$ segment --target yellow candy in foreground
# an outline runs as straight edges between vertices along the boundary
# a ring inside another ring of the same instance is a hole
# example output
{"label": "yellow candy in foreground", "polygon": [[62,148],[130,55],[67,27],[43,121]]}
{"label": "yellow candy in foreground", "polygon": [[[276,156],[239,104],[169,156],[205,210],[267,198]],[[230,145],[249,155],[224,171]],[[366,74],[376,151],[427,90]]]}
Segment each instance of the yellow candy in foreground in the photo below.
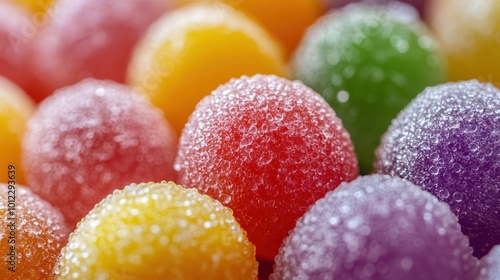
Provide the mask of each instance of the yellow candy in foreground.
{"label": "yellow candy in foreground", "polygon": [[79,224],[62,253],[59,268],[55,271],[58,275],[57,279],[256,279],[258,265],[255,258],[255,248],[248,240],[245,232],[235,220],[231,210],[212,198],[199,194],[196,189],[186,189],[173,183],[164,182],[160,183],[131,184],[123,190],[118,190],[97,205]]}

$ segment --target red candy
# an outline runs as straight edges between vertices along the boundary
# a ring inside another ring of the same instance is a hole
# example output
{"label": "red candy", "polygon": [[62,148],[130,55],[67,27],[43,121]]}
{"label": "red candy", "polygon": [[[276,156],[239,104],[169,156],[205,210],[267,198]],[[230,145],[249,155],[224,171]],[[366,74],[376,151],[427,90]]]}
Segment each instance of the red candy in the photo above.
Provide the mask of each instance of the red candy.
{"label": "red candy", "polygon": [[248,233],[250,241],[256,245],[258,256],[270,260],[276,255],[280,245],[299,217],[304,214],[308,207],[330,190],[334,189],[343,181],[353,180],[358,174],[357,162],[349,136],[328,104],[316,93],[299,82],[293,82],[274,76],[258,75],[250,78],[233,79],[227,84],[221,86],[197,105],[181,136],[178,156],[175,165],[179,172],[179,183],[187,187],[195,187],[220,201],[233,210],[237,220]]}
{"label": "red candy", "polygon": [[87,77],[91,77],[99,79],[109,79],[119,82],[124,82],[128,63],[135,44],[149,26],[153,22],[167,9],[166,0],[99,0],[61,0],[54,3],[51,19],[45,28],[41,30],[33,46],[34,57],[33,61],[39,78],[43,84],[39,93],[38,100],[52,93],[55,89],[75,83]]}
{"label": "red candy", "polygon": [[26,12],[7,1],[0,1],[0,76],[4,76],[25,90],[28,90],[31,75],[30,74],[31,68],[29,62],[25,57],[29,41],[35,36],[35,31],[31,28],[29,20],[30,18]]}
{"label": "red candy", "polygon": [[29,186],[37,193],[62,211],[69,223],[74,225],[92,209],[94,205],[113,191],[133,182],[172,180],[176,178],[173,163],[176,151],[177,137],[160,112],[126,87],[115,83],[88,79],[77,84],[60,90],[40,104],[39,108],[29,121],[23,144],[23,162]]}

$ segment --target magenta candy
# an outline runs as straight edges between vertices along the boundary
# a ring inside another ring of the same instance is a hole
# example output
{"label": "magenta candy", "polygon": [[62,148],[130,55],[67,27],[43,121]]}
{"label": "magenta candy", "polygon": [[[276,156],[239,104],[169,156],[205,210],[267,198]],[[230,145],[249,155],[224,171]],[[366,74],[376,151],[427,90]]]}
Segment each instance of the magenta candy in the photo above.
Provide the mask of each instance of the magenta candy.
{"label": "magenta candy", "polygon": [[87,79],[75,85],[58,90],[54,95],[44,100],[29,122],[23,144],[22,160],[28,184],[34,192],[61,210],[68,222],[74,226],[82,218],[101,200],[116,189],[120,189],[129,183],[168,180],[176,180],[176,174],[172,167],[176,151],[177,137],[164,118],[161,112],[125,86],[112,82]]}
{"label": "magenta candy", "polygon": [[496,244],[500,244],[500,94],[500,90],[489,84],[480,83],[476,81],[464,81],[456,83],[450,83],[428,88],[418,96],[400,113],[384,136],[377,151],[376,168],[377,172],[400,177],[408,180],[437,196],[440,200],[449,204],[452,210],[458,217],[463,231],[469,238],[476,257],[484,256]]}
{"label": "magenta candy", "polygon": [[478,272],[478,261],[472,255],[472,250],[468,245],[467,238],[462,234],[456,217],[447,204],[438,201],[434,196],[405,180],[385,175],[377,174],[359,178],[349,183],[345,183],[316,202],[299,221],[280,249],[271,279],[370,279],[375,280],[390,279],[421,280],[438,279],[473,279]]}

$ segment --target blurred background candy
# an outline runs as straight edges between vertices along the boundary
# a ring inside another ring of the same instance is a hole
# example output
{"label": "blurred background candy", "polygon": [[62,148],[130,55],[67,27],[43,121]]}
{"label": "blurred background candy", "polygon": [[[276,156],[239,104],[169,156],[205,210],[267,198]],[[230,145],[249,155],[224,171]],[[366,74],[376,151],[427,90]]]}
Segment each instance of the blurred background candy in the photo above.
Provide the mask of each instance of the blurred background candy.
{"label": "blurred background candy", "polygon": [[335,111],[350,134],[359,160],[361,174],[371,173],[375,149],[378,145],[382,134],[400,110],[425,87],[441,83],[446,80],[446,69],[443,57],[437,45],[427,29],[412,12],[413,8],[407,5],[401,4],[394,6],[374,6],[362,4],[353,4],[323,17],[310,28],[300,44],[293,61],[293,75],[322,95]]}
{"label": "blurred background candy", "polygon": [[60,212],[27,188],[21,185],[10,185],[0,183],[0,214],[2,225],[0,232],[0,253],[3,259],[0,271],[0,279],[13,279],[17,280],[32,279],[52,279],[54,269],[62,248],[66,244],[69,231]]}
{"label": "blurred background candy", "polygon": [[[319,0],[275,0],[271,1],[265,0],[209,0],[209,2],[222,5],[227,4],[238,10],[242,11],[250,17],[254,19],[273,35],[284,47],[288,56],[294,51],[307,27],[314,23],[324,12],[324,8]],[[208,2],[205,0],[173,0],[173,2],[180,6],[192,3]]]}
{"label": "blurred background candy", "polygon": [[454,213],[458,216],[463,233],[468,236],[476,257],[483,257],[496,244],[500,244],[500,94],[500,90],[489,84],[484,84],[477,81],[463,81],[456,83],[450,83],[428,88],[414,99],[396,118],[383,138],[377,153],[375,166],[377,172],[400,177],[408,180],[430,192],[443,201],[449,204]]}
{"label": "blurred background candy", "polygon": [[186,189],[171,182],[126,185],[124,190],[118,190],[97,205],[79,224],[77,229],[71,236],[68,244],[62,251],[57,279],[74,279],[74,274],[79,279],[230,279],[255,280],[257,275],[257,263],[255,259],[255,248],[248,240],[244,231],[235,220],[231,210],[206,195],[200,195],[196,189]]}
{"label": "blurred background candy", "polygon": [[350,183],[345,183],[316,202],[299,221],[280,249],[271,279],[370,279],[374,280],[393,279],[474,279],[478,272],[479,262],[473,256],[466,237],[462,234],[456,217],[447,205],[408,181],[384,175],[373,175],[359,178]]}
{"label": "blurred background candy", "polygon": [[149,26],[161,15],[168,10],[168,1],[162,0],[60,0],[53,3],[55,9],[51,13],[45,26],[40,29],[39,33],[32,46],[31,63],[36,72],[39,84],[37,91],[32,94],[38,102],[60,87],[71,85],[87,77],[102,79],[109,79],[119,82],[124,82],[128,63],[134,47],[139,39]]}
{"label": "blurred background candy", "polygon": [[128,80],[131,85],[148,95],[153,103],[164,111],[166,117],[179,135],[197,103],[219,85],[242,75],[251,75],[259,73],[285,75],[285,64],[282,51],[276,43],[267,32],[243,14],[226,5],[220,4],[200,4],[183,8],[166,15],[152,26],[136,50],[130,66]]}
{"label": "blurred background candy", "polygon": [[38,109],[30,119],[23,143],[23,151],[22,160],[29,186],[35,192],[61,210],[68,222],[73,226],[92,209],[94,205],[116,189],[133,182],[169,180],[176,180],[173,163],[177,148],[177,137],[159,110],[127,87],[113,82],[88,79],[77,84],[59,90],[41,103]]}
{"label": "blurred background candy", "polygon": [[318,199],[344,181],[353,180],[358,175],[357,162],[349,136],[327,103],[316,93],[299,82],[294,82],[271,75],[256,75],[251,78],[244,76],[219,87],[199,103],[181,135],[175,167],[179,172],[179,183],[188,187],[195,187],[233,209],[237,220],[248,233],[250,241],[257,246],[257,256],[272,261],[280,245],[299,217]]}
{"label": "blurred background candy", "polygon": [[33,75],[32,63],[27,56],[31,41],[36,35],[38,30],[31,24],[31,16],[28,12],[8,1],[0,0],[0,75],[5,77],[26,91],[31,94],[33,86]]}
{"label": "blurred background candy", "polygon": [[399,3],[399,2],[408,4],[414,7],[422,18],[425,18],[427,3],[431,0],[398,0],[400,1],[392,0],[322,0],[323,4],[328,8],[333,9],[338,9],[343,7],[351,3],[355,3],[362,2],[367,4],[384,5],[393,5]]}
{"label": "blurred background candy", "polygon": [[429,22],[445,52],[446,52],[449,66],[450,78],[453,81],[476,79],[485,82],[489,82],[500,87],[500,1],[494,0],[475,1],[461,0],[431,0],[429,4]]}
{"label": "blurred background candy", "polygon": [[13,164],[16,170],[15,181],[21,184],[25,184],[25,179],[23,169],[21,165],[21,143],[25,130],[28,119],[35,109],[35,104],[24,91],[8,80],[0,76],[0,161],[0,165],[6,172],[0,172],[0,182],[6,183],[11,180],[8,178],[7,167]]}
{"label": "blurred background candy", "polygon": [[14,3],[26,9],[32,13],[37,16],[42,16],[47,13],[47,10],[53,2],[60,1],[58,0],[6,0],[6,1]]}

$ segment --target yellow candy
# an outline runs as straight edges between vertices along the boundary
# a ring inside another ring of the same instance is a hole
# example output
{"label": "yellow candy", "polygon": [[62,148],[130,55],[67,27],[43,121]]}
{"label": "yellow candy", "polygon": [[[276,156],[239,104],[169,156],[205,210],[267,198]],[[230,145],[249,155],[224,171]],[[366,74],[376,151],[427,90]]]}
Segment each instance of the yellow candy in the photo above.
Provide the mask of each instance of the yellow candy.
{"label": "yellow candy", "polygon": [[455,81],[472,79],[476,79],[494,84],[500,87],[500,1],[496,0],[483,0],[479,1],[461,0],[435,0],[430,2],[429,13],[429,21],[448,56],[450,80]]}
{"label": "yellow candy", "polygon": [[[208,0],[216,3],[226,3],[250,16],[255,19],[277,38],[278,38],[285,48],[288,54],[294,51],[300,41],[305,30],[311,25],[325,12],[325,8],[321,4],[319,0],[275,0],[271,1],[267,0]],[[178,5],[184,5],[195,2],[202,2],[207,0],[173,0]]]}
{"label": "yellow candy", "polygon": [[243,75],[251,75],[259,73],[285,76],[285,68],[284,55],[278,44],[262,29],[254,22],[241,13],[226,5],[219,4],[215,5],[208,4],[185,7],[165,16],[152,26],[136,50],[129,68],[128,83],[150,96],[152,103],[161,108],[179,136],[189,116],[194,110],[196,104],[219,85],[227,82],[232,78],[238,78]]}
{"label": "yellow candy", "polygon": [[79,224],[62,253],[59,267],[56,271],[59,279],[254,279],[257,275],[257,263],[255,257],[255,248],[248,240],[244,231],[235,220],[231,210],[212,198],[198,193],[196,189],[186,189],[171,182],[133,184],[115,192],[97,205]]}
{"label": "yellow candy", "polygon": [[[10,181],[15,180],[16,183],[25,184],[24,174],[21,165],[21,142],[27,120],[35,108],[34,102],[29,98],[27,94],[14,84],[1,76],[0,78],[0,168],[4,170],[0,174],[0,182],[8,183]],[[7,170],[9,165],[13,165],[15,170],[15,178],[8,178],[8,174]]]}
{"label": "yellow candy", "polygon": [[31,11],[35,13],[39,13],[39,15],[44,15],[44,14],[53,1],[54,0],[9,0],[14,3],[15,3],[20,6],[24,7],[26,9]]}

